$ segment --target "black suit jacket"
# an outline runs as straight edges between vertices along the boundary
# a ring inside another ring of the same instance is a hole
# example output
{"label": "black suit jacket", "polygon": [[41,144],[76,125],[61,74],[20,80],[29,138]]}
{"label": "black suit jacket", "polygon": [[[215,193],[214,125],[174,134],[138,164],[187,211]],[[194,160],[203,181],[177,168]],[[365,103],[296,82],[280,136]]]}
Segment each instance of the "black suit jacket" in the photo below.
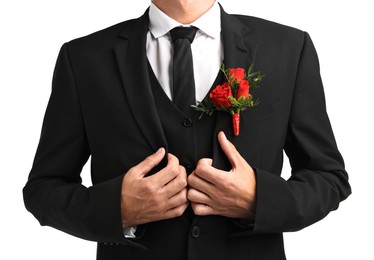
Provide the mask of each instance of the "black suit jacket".
{"label": "black suit jacket", "polygon": [[[324,96],[317,56],[311,40],[307,33],[271,22],[247,16],[229,15],[222,11],[222,34],[224,46],[224,62],[226,67],[239,67],[248,68],[251,63],[255,63],[255,69],[263,72],[266,76],[261,87],[254,94],[261,101],[260,105],[241,113],[241,135],[233,138],[229,114],[218,113],[213,139],[213,159],[216,167],[228,169],[229,165],[216,140],[217,132],[223,129],[245,159],[255,168],[257,181],[257,195],[256,218],[253,226],[239,220],[218,221],[219,217],[205,217],[204,221],[211,223],[215,230],[210,237],[201,235],[201,241],[196,245],[191,244],[187,229],[180,228],[173,219],[150,224],[143,237],[136,240],[125,239],[122,232],[120,204],[122,177],[127,170],[161,147],[168,147],[156,109],[149,81],[145,46],[148,27],[148,12],[138,19],[130,20],[63,45],[58,58],[54,74],[52,92],[44,120],[40,141],[28,182],[24,189],[25,206],[44,225],[48,225],[78,237],[99,242],[98,259],[150,259],[143,247],[152,247],[148,251],[154,259],[271,259],[285,259],[281,232],[299,230],[323,218],[351,193],[341,155],[338,151],[326,112]],[[81,185],[80,171],[90,155],[93,187],[88,188]],[[286,181],[280,177],[284,150],[288,156],[292,167],[292,177]],[[152,234],[156,226],[164,229],[164,234]],[[211,120],[207,117],[201,120]]]}

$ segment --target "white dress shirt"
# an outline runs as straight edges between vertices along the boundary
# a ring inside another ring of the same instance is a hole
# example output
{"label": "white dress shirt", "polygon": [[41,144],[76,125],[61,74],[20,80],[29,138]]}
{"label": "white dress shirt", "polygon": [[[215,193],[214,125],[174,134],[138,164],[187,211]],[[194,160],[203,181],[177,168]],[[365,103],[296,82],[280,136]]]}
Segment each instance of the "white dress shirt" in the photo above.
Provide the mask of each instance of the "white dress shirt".
{"label": "white dress shirt", "polygon": [[223,60],[223,48],[221,38],[221,22],[219,5],[216,1],[213,6],[202,16],[192,23],[187,25],[181,24],[168,16],[160,10],[157,6],[152,3],[149,10],[149,31],[147,35],[147,57],[154,72],[160,84],[169,98],[171,99],[172,87],[172,67],[173,47],[170,36],[169,31],[175,27],[180,26],[194,26],[198,28],[194,41],[191,45],[191,49],[193,60],[196,100],[202,101],[210,89],[216,78]]}
{"label": "white dress shirt", "polygon": [[[172,67],[173,47],[169,31],[175,27],[180,26],[193,26],[198,28],[194,41],[191,45],[191,49],[193,60],[193,68],[194,72],[196,100],[202,101],[212,86],[217,76],[223,60],[223,47],[221,37],[221,22],[219,5],[216,1],[213,6],[202,16],[191,24],[185,25],[181,24],[168,16],[164,13],[155,5],[151,3],[149,11],[149,31],[147,35],[146,49],[147,57],[154,73],[165,93],[171,99],[173,79],[172,74]],[[135,238],[136,227],[125,227],[123,231],[126,238]]]}

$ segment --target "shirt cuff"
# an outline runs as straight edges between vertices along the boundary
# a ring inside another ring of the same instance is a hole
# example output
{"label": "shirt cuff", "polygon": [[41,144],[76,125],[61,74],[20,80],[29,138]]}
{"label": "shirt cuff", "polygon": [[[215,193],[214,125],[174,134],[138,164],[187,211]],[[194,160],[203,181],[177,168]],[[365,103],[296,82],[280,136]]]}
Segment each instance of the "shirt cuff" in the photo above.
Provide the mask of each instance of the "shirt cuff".
{"label": "shirt cuff", "polygon": [[123,229],[123,233],[125,238],[132,238],[132,239],[136,238],[135,231],[136,233],[137,227],[138,226],[133,226],[129,227],[124,227]]}

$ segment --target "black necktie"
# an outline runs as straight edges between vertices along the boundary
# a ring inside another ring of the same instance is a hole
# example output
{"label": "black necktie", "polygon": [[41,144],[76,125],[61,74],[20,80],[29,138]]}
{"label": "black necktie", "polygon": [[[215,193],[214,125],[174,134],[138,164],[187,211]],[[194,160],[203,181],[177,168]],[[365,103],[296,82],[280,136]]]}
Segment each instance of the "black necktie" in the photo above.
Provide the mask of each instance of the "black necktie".
{"label": "black necktie", "polygon": [[195,36],[197,28],[193,27],[176,27],[170,31],[171,38],[174,46],[173,65],[173,90],[172,94],[174,103],[182,112],[188,113],[188,112],[192,105],[196,103],[195,98],[195,88],[192,57],[191,46]]}

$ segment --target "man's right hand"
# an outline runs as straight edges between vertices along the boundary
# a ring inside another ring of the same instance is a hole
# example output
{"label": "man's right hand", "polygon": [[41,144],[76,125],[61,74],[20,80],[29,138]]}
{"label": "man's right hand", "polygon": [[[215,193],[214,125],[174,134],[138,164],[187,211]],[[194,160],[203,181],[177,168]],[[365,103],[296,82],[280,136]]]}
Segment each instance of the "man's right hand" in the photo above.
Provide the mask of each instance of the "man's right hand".
{"label": "man's right hand", "polygon": [[145,177],[146,174],[159,164],[165,155],[165,148],[160,148],[157,152],[149,156],[137,165],[131,168],[124,176],[122,184],[122,198],[121,202],[122,220],[123,226],[127,227],[177,217],[182,215],[188,205],[187,194],[187,177],[185,168],[179,164],[179,160],[173,154],[168,154],[168,163],[166,167],[151,176]]}

